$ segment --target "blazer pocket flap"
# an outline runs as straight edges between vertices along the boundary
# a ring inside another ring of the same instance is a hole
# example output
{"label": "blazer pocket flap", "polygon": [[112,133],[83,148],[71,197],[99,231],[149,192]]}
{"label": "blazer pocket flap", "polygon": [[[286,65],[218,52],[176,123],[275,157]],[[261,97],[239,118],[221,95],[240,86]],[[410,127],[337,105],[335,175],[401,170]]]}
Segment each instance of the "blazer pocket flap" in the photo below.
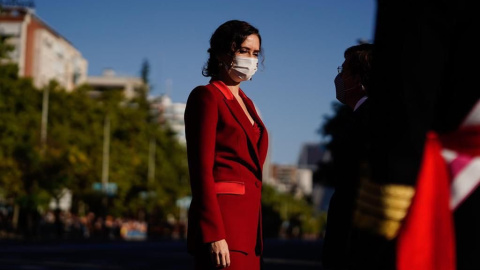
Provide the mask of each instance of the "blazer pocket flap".
{"label": "blazer pocket flap", "polygon": [[244,195],[245,193],[245,185],[243,182],[229,181],[223,181],[219,182],[215,182],[215,187],[217,195],[218,194],[227,194],[240,195]]}

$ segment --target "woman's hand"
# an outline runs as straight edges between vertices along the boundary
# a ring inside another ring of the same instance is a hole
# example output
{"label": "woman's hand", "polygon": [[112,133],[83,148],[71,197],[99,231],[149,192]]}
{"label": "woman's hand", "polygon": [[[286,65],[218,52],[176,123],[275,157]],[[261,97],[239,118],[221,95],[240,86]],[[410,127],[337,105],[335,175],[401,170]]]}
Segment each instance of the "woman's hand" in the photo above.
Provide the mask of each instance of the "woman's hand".
{"label": "woman's hand", "polygon": [[225,239],[223,239],[218,241],[210,243],[210,247],[211,257],[213,262],[216,267],[223,268],[230,266],[230,256],[227,243]]}

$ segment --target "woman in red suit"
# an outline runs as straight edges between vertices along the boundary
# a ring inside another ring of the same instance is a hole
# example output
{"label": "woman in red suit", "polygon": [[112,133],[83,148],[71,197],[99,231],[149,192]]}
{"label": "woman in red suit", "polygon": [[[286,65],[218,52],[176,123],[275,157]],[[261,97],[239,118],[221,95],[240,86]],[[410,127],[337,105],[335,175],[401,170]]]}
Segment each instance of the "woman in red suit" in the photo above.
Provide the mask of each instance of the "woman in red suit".
{"label": "woman in red suit", "polygon": [[230,20],[219,26],[210,39],[209,59],[203,70],[203,76],[212,78],[208,85],[195,87],[189,95],[185,113],[185,125],[192,200],[189,211],[188,234],[188,250],[195,258],[195,269],[213,269],[218,268],[260,270],[260,258],[262,251],[261,202],[262,170],[268,147],[268,138],[266,128],[258,115],[252,102],[240,88],[240,82],[251,79],[258,67],[258,58],[261,53],[261,37],[258,30],[247,22],[235,20]]}

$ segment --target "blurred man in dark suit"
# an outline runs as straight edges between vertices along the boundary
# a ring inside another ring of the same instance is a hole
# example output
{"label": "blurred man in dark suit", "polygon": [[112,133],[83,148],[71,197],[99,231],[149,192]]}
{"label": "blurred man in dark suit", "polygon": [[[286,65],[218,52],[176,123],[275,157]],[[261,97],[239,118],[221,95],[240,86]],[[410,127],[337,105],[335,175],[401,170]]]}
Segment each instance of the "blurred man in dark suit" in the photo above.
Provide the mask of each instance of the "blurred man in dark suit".
{"label": "blurred man in dark suit", "polygon": [[336,95],[337,99],[348,107],[348,111],[344,116],[345,121],[341,133],[333,139],[330,148],[333,158],[335,191],[330,201],[327,220],[327,225],[322,255],[322,261],[325,269],[345,269],[349,260],[348,253],[352,222],[354,200],[361,172],[365,159],[367,136],[366,128],[368,121],[368,90],[370,86],[370,78],[373,44],[361,44],[347,48],[344,53],[344,63],[338,68],[339,72],[335,79]]}

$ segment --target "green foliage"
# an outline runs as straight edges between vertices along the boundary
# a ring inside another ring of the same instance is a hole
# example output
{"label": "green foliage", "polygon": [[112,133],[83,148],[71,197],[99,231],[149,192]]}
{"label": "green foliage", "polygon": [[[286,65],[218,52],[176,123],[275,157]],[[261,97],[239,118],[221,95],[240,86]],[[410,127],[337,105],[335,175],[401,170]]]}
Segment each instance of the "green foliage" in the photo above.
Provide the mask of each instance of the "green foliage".
{"label": "green foliage", "polygon": [[321,217],[316,212],[312,205],[307,202],[307,200],[294,198],[290,193],[281,193],[275,190],[272,186],[264,185],[262,189],[262,203],[263,211],[264,229],[266,237],[272,236],[276,236],[276,233],[279,232],[282,221],[288,221],[290,222],[294,220],[298,221],[301,225],[302,234],[307,234],[318,235],[321,228]]}
{"label": "green foliage", "polygon": [[[0,196],[15,201],[25,213],[40,208],[46,209],[50,198],[58,198],[65,187],[71,190],[73,195],[73,212],[77,212],[81,205],[85,205],[86,210],[102,214],[107,214],[135,216],[141,212],[151,213],[154,209],[160,209],[160,213],[179,213],[175,203],[176,199],[189,194],[188,175],[185,146],[179,144],[168,128],[151,121],[148,102],[144,96],[131,100],[125,100],[119,91],[109,91],[96,100],[88,96],[90,89],[86,84],[68,93],[54,81],[42,89],[36,89],[30,80],[17,77],[18,68],[11,64],[0,64]],[[117,184],[118,193],[104,202],[105,195],[93,189],[93,183],[101,182],[102,174],[104,125],[107,115],[110,120],[110,153],[109,182]],[[49,90],[48,123],[46,147],[42,147],[40,137],[43,92]],[[150,140],[155,141],[155,176],[153,181],[148,181],[149,145]]]}
{"label": "green foliage", "polygon": [[352,121],[352,116],[351,109],[345,105],[335,102],[331,104],[334,111],[334,115],[330,117],[326,117],[326,120],[323,126],[321,127],[320,132],[323,136],[330,139],[329,145],[328,143],[327,148],[334,144],[339,137],[343,137],[348,132],[345,132],[346,123]]}
{"label": "green foliage", "polygon": [[[325,121],[323,125],[319,130],[319,133],[329,141],[326,145],[326,149],[334,156],[336,149],[341,148],[344,141],[349,139],[344,136],[349,136],[349,132],[345,129],[347,128],[347,123],[352,121],[352,115],[351,110],[347,106],[337,102],[333,102],[332,107],[334,112],[333,116],[325,117]],[[328,186],[334,186],[334,173],[335,175],[333,160],[327,162],[320,160],[318,164],[318,168],[313,175],[313,182]]]}
{"label": "green foliage", "polygon": [[149,63],[147,59],[145,59],[142,64],[141,71],[141,76],[142,80],[145,85],[149,85],[149,79],[150,67]]}
{"label": "green foliage", "polygon": [[[0,34],[0,60],[3,59],[7,59],[9,58],[9,54],[14,48],[12,45],[7,43],[8,36],[1,36]],[[0,6],[0,10],[1,12],[1,8]]]}

